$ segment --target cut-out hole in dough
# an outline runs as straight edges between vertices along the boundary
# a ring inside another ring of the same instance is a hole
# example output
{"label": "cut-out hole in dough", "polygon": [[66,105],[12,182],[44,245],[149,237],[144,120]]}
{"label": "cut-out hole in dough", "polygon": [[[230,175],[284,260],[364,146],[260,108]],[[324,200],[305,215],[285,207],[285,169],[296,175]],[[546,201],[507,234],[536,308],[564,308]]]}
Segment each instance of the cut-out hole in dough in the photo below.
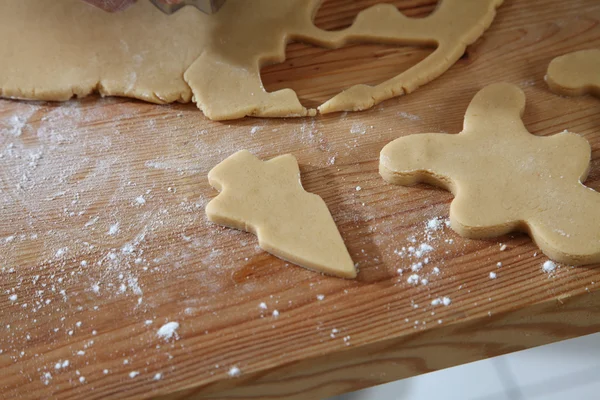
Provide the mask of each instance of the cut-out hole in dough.
{"label": "cut-out hole in dough", "polygon": [[349,87],[360,84],[377,85],[405,71],[425,59],[433,52],[434,48],[410,46],[395,46],[376,44],[358,44],[336,49],[327,49],[308,45],[301,43],[293,43],[287,46],[286,59],[283,63],[270,65],[261,69],[261,77],[263,85],[268,92],[289,88],[295,91],[302,105],[308,108],[315,108]]}
{"label": "cut-out hole in dough", "polygon": [[[314,18],[321,0],[228,0],[220,12],[209,16],[189,7],[168,17],[146,1],[140,1],[121,13],[109,14],[76,0],[49,2],[45,0],[0,1],[0,34],[12,38],[0,46],[0,96],[23,99],[60,100],[86,96],[96,91],[105,96],[126,96],[157,103],[194,101],[207,117],[216,120],[241,118],[245,116],[280,117],[299,117],[321,113],[365,110],[387,99],[411,93],[442,74],[456,62],[464,52],[491,24],[503,0],[443,0],[427,18],[412,18],[406,7],[397,7],[395,3],[380,3],[369,6],[365,0],[350,27],[340,31],[326,31],[314,26]],[[260,79],[260,67],[271,62],[282,62],[285,58],[285,45],[292,41],[334,49],[360,44],[380,43],[392,45],[438,46],[429,57],[404,72],[373,86],[362,83],[348,88],[314,109],[303,108],[294,92],[288,89],[266,93]],[[11,35],[18,26],[35,26],[37,29],[21,30],[19,35]],[[341,5],[341,12],[356,2],[349,1]],[[140,25],[153,28],[140,31]]]}
{"label": "cut-out hole in dough", "polygon": [[351,1],[345,0],[324,0],[317,12],[315,16],[314,23],[318,28],[329,31],[336,31],[345,29],[351,26],[360,12],[374,5],[382,3],[388,3],[397,7],[399,11],[408,17],[415,18],[423,18],[428,16],[434,11],[438,4],[438,0],[355,0]]}

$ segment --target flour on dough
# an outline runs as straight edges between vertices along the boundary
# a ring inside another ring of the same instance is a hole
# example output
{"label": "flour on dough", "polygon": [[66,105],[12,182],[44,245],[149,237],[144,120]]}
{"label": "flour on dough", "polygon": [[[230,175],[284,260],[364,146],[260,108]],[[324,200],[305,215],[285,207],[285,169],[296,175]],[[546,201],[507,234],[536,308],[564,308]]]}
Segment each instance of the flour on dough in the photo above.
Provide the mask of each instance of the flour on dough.
{"label": "flour on dough", "polygon": [[319,196],[306,192],[301,185],[299,168],[295,157],[289,154],[277,157],[265,162],[260,160],[245,149],[232,155],[213,168],[208,175],[209,183],[221,193],[206,206],[207,216],[212,222],[256,234],[261,248],[280,258],[309,269],[345,278],[356,278],[356,270],[335,223],[325,203]]}
{"label": "flour on dough", "polygon": [[393,184],[406,185],[424,182],[444,187],[456,195],[450,206],[451,228],[461,235],[470,238],[485,238],[499,236],[514,231],[526,231],[547,256],[561,262],[578,265],[600,262],[600,194],[582,184],[588,174],[591,152],[589,142],[576,134],[565,132],[548,137],[534,136],[527,131],[521,118],[525,105],[525,96],[518,87],[508,84],[494,84],[484,88],[473,99],[466,112],[463,131],[458,134],[419,134],[398,138],[384,147],[380,156],[380,172],[384,179]]}
{"label": "flour on dough", "polygon": [[600,97],[600,49],[589,49],[566,54],[553,59],[549,65],[546,76],[546,80],[551,90],[557,94],[569,96],[577,96],[589,93]]}
{"label": "flour on dough", "polygon": [[270,93],[265,91],[260,78],[260,67],[265,64],[284,61],[287,41],[300,41],[330,48],[338,48],[350,43],[379,43],[437,46],[436,50],[418,65],[376,86],[356,85],[337,95],[319,107],[321,113],[367,109],[384,100],[410,92],[440,75],[459,59],[468,44],[473,43],[491,23],[502,0],[442,0],[437,10],[425,18],[408,18],[390,4],[377,4],[360,13],[351,27],[340,31],[324,31],[314,26],[313,18],[322,0],[228,0],[217,14],[207,15],[192,7],[186,7],[172,15],[165,15],[147,1],[140,1],[123,12],[108,13],[77,0],[15,0],[0,2],[0,37],[9,38],[0,42],[0,95],[4,97],[61,101],[98,92],[103,95],[126,96],[157,103],[194,101],[207,117],[218,120],[240,118],[245,116],[282,117],[314,115],[317,111],[302,107],[293,89],[285,89]]}

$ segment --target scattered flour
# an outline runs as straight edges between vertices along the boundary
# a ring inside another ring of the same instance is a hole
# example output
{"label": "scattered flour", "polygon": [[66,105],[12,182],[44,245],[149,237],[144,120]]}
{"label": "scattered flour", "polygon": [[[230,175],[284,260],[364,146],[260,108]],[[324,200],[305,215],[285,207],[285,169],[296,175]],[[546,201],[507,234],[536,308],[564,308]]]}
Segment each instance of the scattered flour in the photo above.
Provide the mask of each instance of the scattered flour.
{"label": "scattered flour", "polygon": [[557,266],[553,261],[549,260],[548,260],[544,262],[542,266],[543,271],[547,273],[552,273],[557,267]]}
{"label": "scattered flour", "polygon": [[67,247],[62,247],[64,248],[60,248],[56,251],[55,256],[57,258],[59,258],[63,256],[67,253],[68,249]]}
{"label": "scattered flour", "polygon": [[233,366],[229,369],[228,373],[229,377],[233,377],[232,378],[241,376],[242,372],[237,366]]}
{"label": "scattered flour", "polygon": [[51,379],[52,379],[52,376],[50,372],[45,372],[43,375],[43,381],[45,385],[47,385],[49,384]]}
{"label": "scattered flour", "polygon": [[431,301],[431,305],[434,306],[442,305],[443,304],[445,306],[449,306],[452,302],[450,298],[448,297],[444,297],[440,298],[437,298]]}
{"label": "scattered flour", "polygon": [[443,221],[441,218],[437,217],[427,221],[427,228],[433,230],[437,230],[443,227]]}
{"label": "scattered flour", "polygon": [[178,338],[176,331],[179,327],[179,323],[177,322],[169,322],[161,326],[157,332],[157,336],[167,341],[173,337]]}
{"label": "scattered flour", "polygon": [[13,114],[4,119],[0,120],[0,135],[5,133],[12,136],[17,137],[21,136],[24,128],[28,125],[30,119],[38,108],[32,105],[24,108],[21,112],[17,114]]}
{"label": "scattered flour", "polygon": [[[444,233],[444,229],[450,226],[450,221],[439,216],[425,221],[423,232],[415,236],[408,237],[406,245],[400,248],[394,249],[394,254],[403,259],[407,259],[411,262],[410,269],[412,273],[406,280],[408,284],[415,285],[421,283],[421,285],[428,285],[433,278],[439,275],[441,271],[439,267],[431,265],[432,261],[429,254],[435,250],[436,243],[441,241]],[[400,275],[404,272],[405,268],[397,268],[396,272]],[[445,239],[444,242],[451,244],[453,243],[452,239]]]}
{"label": "scattered flour", "polygon": [[400,118],[405,119],[412,121],[417,121],[422,119],[417,115],[405,112],[398,112],[397,114]]}
{"label": "scattered flour", "polygon": [[116,235],[119,231],[119,222],[115,223],[110,226],[108,231],[107,234],[112,236]]}
{"label": "scattered flour", "polygon": [[362,135],[366,133],[367,127],[365,124],[358,122],[354,123],[353,123],[350,129],[350,133],[355,134],[360,134]]}

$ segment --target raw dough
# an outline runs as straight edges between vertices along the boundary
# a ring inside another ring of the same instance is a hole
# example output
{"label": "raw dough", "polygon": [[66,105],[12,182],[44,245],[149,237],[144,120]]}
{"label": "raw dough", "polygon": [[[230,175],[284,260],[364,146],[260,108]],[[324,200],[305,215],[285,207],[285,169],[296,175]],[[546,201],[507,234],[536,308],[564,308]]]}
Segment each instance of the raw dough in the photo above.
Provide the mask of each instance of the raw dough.
{"label": "raw dough", "polygon": [[246,150],[242,150],[227,158],[211,170],[208,175],[209,183],[221,193],[206,206],[207,216],[212,222],[256,234],[261,248],[280,258],[309,269],[345,278],[356,278],[356,270],[334,221],[325,203],[319,196],[306,192],[301,185],[299,168],[295,157],[289,154],[277,157],[265,162],[260,160]]}
{"label": "raw dough", "polygon": [[526,129],[521,119],[525,104],[525,96],[518,87],[508,84],[495,84],[486,87],[475,96],[466,113],[463,132],[455,135],[443,134],[420,134],[399,138],[385,146],[380,155],[380,173],[387,182],[402,185],[410,185],[422,182],[438,185],[451,191],[455,196],[450,208],[451,227],[460,235],[470,238],[484,238],[498,236],[514,231],[527,231],[545,254],[558,261],[576,265],[600,262],[600,194],[581,184],[588,174],[591,152],[588,142],[576,134],[565,132],[549,137],[532,136]]}
{"label": "raw dough", "polygon": [[549,65],[546,77],[546,80],[551,90],[557,94],[569,96],[577,96],[589,93],[600,97],[600,49],[590,49],[570,53],[553,59]]}
{"label": "raw dough", "polygon": [[336,49],[350,43],[362,42],[438,46],[432,54],[416,66],[377,86],[357,85],[339,94],[319,107],[321,113],[366,109],[384,100],[410,92],[440,75],[459,59],[467,45],[475,41],[491,23],[502,0],[442,0],[438,9],[428,17],[420,19],[407,18],[390,4],[378,4],[361,12],[352,27],[339,31],[323,31],[311,22],[322,0],[228,0],[219,12],[210,16],[188,6],[170,16],[163,14],[148,1],[140,1],[124,12],[110,14],[77,0],[8,0],[0,2],[0,37],[7,38],[0,43],[0,95],[6,97],[49,100],[66,100],[74,96],[82,97],[96,91],[104,95],[128,96],[156,103],[187,102],[193,99],[209,118],[220,120],[252,116],[277,117],[314,115],[317,111],[304,108],[290,88],[267,94],[260,80],[260,67],[265,64],[284,61],[286,42],[296,40]]}

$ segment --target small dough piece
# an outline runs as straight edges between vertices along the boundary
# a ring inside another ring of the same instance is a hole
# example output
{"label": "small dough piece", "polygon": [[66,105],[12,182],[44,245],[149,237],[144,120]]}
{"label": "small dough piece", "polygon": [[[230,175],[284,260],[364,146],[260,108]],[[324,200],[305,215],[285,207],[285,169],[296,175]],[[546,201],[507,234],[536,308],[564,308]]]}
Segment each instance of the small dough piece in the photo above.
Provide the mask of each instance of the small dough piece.
{"label": "small dough piece", "polygon": [[295,157],[288,154],[263,162],[246,150],[241,150],[227,158],[212,169],[208,174],[209,184],[221,192],[206,207],[206,213],[210,221],[218,224],[250,232],[257,235],[260,247],[266,251],[282,259],[309,269],[344,278],[356,278],[356,270],[335,223],[324,201],[317,195],[306,192],[301,185],[299,168]]}
{"label": "small dough piece", "polygon": [[299,41],[329,48],[339,48],[352,43],[378,43],[438,46],[430,56],[410,69],[376,86],[356,85],[337,95],[319,107],[321,113],[364,110],[384,100],[411,92],[442,74],[460,58],[467,46],[480,37],[494,19],[496,9],[504,0],[442,0],[437,10],[425,18],[407,18],[391,4],[377,4],[359,13],[353,25],[340,31],[325,31],[316,27],[312,21],[322,0],[228,0],[215,15],[207,15],[192,7],[185,7],[172,15],[165,15],[148,1],[140,1],[123,12],[108,13],[77,0],[8,0],[0,2],[0,38],[11,38],[0,42],[0,97],[61,101],[98,92],[102,95],[128,96],[155,103],[186,102],[193,100],[209,119],[219,120],[241,118],[245,116],[284,117],[315,115],[317,110],[303,108],[293,90],[285,89],[270,93],[264,89],[260,76],[261,65],[285,61],[285,45],[291,41]]}
{"label": "small dough piece", "polygon": [[463,132],[456,134],[417,134],[399,138],[386,145],[380,154],[380,173],[385,180],[393,184],[408,185],[424,182],[449,189],[455,196],[450,208],[451,227],[462,236],[470,238],[486,238],[499,236],[514,231],[526,231],[546,255],[559,262],[576,265],[600,262],[600,194],[582,184],[587,176],[591,154],[590,146],[584,138],[572,133],[564,132],[548,137],[540,137],[529,134],[521,119],[525,104],[525,96],[519,88],[510,84],[501,83],[487,86],[474,97],[466,113]]}
{"label": "small dough piece", "polygon": [[553,59],[549,65],[546,77],[546,81],[552,91],[556,94],[570,96],[578,96],[586,94],[591,94],[600,97],[600,49],[589,49],[566,54]]}

